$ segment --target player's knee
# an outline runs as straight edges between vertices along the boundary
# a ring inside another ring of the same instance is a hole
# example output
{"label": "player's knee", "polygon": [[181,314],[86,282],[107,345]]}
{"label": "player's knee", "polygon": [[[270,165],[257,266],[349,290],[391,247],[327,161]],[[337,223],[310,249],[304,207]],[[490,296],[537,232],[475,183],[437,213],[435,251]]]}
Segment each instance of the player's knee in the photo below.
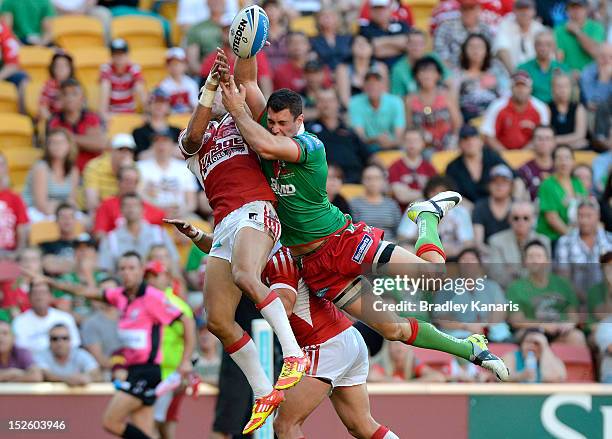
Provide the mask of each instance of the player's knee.
{"label": "player's knee", "polygon": [[213,314],[209,314],[207,322],[207,327],[210,332],[220,340],[223,340],[232,336],[233,322],[231,319],[222,318],[221,316],[217,316]]}
{"label": "player's knee", "polygon": [[260,281],[255,273],[247,268],[236,265],[232,267],[232,277],[235,284],[245,293],[252,299],[253,299],[252,295],[256,292],[257,285]]}
{"label": "player's knee", "polygon": [[360,438],[369,439],[378,426],[371,416],[363,417],[359,419],[356,418],[348,420],[345,420],[345,426],[351,435],[356,438]]}
{"label": "player's knee", "polygon": [[291,433],[293,433],[300,428],[295,422],[287,417],[281,416],[277,416],[274,420],[273,426],[275,434],[279,439],[297,437]]}
{"label": "player's knee", "polygon": [[109,413],[105,413],[102,420],[102,425],[105,431],[118,436],[123,434],[125,427],[125,422]]}

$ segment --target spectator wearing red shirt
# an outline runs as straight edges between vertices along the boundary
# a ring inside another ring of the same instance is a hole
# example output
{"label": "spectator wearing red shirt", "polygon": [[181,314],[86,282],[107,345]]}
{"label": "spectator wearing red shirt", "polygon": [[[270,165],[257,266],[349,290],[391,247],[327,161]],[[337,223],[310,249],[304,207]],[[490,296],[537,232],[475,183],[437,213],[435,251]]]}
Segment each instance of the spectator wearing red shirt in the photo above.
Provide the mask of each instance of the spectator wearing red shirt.
{"label": "spectator wearing red shirt", "polygon": [[31,307],[27,293],[18,287],[14,281],[2,281],[0,284],[0,321],[5,320],[11,321],[13,319],[18,315],[27,310]]}
{"label": "spectator wearing red shirt", "polygon": [[38,116],[45,121],[49,119],[53,115],[60,113],[62,109],[60,95],[60,84],[64,81],[70,78],[74,78],[74,69],[73,58],[67,53],[62,50],[58,50],[53,56],[49,68],[49,78],[43,86],[39,100],[39,112]]}
{"label": "spectator wearing red shirt", "polygon": [[[140,175],[138,169],[132,165],[120,167],[117,175],[119,191],[117,195],[106,198],[99,206],[96,211],[94,223],[94,232],[99,240],[107,233],[124,224],[125,220],[122,215],[120,207],[122,195],[136,192],[140,181]],[[163,225],[164,211],[143,200],[143,216],[145,220],[151,224],[159,225]]]}
{"label": "spectator wearing red shirt", "polygon": [[114,39],[111,43],[110,47],[111,55],[111,62],[101,66],[100,71],[100,103],[101,113],[104,119],[108,121],[109,113],[132,113],[136,112],[136,95],[143,106],[147,101],[147,93],[144,81],[140,67],[130,61],[129,54],[129,48],[127,42],[122,39]]}
{"label": "spectator wearing red shirt", "polygon": [[393,196],[400,205],[401,210],[405,211],[406,207],[412,202],[422,198],[423,190],[428,180],[437,174],[435,169],[422,155],[425,145],[423,136],[419,130],[413,129],[408,129],[404,135],[402,145],[405,155],[393,163],[388,170],[388,179]]}
{"label": "spectator wearing red shirt", "polygon": [[302,33],[296,32],[289,34],[287,42],[288,52],[288,61],[278,66],[274,72],[274,89],[277,90],[283,88],[287,88],[301,94],[306,86],[306,81],[304,75],[304,67],[309,60],[310,50],[310,43],[307,37]]}
{"label": "spectator wearing red shirt", "polygon": [[550,121],[550,113],[546,104],[531,96],[532,88],[532,81],[528,73],[524,71],[518,71],[512,77],[512,96],[503,97],[493,101],[485,113],[480,131],[485,137],[487,144],[494,149],[500,152],[506,149],[522,149],[531,146],[533,132],[538,125],[548,125]]}
{"label": "spectator wearing red shirt", "polygon": [[85,104],[83,91],[79,82],[75,78],[70,78],[61,83],[60,88],[60,104],[62,108],[61,112],[53,116],[49,123],[48,129],[63,128],[71,132],[78,149],[76,160],[76,165],[80,172],[82,172],[87,162],[101,154],[105,147],[105,137],[100,118],[97,114],[86,109]]}
{"label": "spectator wearing red shirt", "polygon": [[20,195],[9,189],[9,179],[8,164],[4,155],[0,151],[0,255],[11,255],[16,252],[25,247],[27,240],[27,225],[29,221],[25,204]]}
{"label": "spectator wearing red shirt", "polygon": [[[264,50],[262,50],[256,54],[257,68],[257,75],[259,87],[265,96],[269,96],[273,92],[271,70],[269,62]],[[222,48],[227,57],[231,72],[232,75],[236,57],[229,43],[229,28],[231,24],[231,20],[227,20],[227,16],[223,16],[222,23],[223,27],[222,32],[223,43]],[[215,50],[204,57],[201,67],[201,74],[202,78],[207,78],[209,73],[213,66],[216,56]]]}
{"label": "spectator wearing red shirt", "polygon": [[24,110],[24,95],[25,85],[28,81],[28,75],[19,68],[19,49],[20,45],[10,28],[3,20],[0,20],[0,80],[7,81],[13,83],[17,88],[19,99],[20,109]]}

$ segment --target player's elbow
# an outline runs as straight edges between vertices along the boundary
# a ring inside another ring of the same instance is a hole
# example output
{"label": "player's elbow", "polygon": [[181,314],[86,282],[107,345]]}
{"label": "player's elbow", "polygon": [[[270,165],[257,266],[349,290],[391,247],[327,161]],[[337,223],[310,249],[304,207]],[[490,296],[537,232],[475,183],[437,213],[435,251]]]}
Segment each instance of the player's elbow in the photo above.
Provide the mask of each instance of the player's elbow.
{"label": "player's elbow", "polygon": [[254,145],[250,145],[256,153],[262,158],[266,160],[273,160],[277,158],[276,151],[273,145],[269,142],[262,141],[254,142]]}

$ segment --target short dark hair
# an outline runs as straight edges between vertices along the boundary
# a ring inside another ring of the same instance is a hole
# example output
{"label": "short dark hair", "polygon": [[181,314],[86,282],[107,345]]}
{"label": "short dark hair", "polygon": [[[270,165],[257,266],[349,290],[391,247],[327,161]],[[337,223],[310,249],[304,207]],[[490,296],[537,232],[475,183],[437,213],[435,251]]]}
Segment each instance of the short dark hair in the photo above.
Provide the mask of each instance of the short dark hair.
{"label": "short dark hair", "polygon": [[412,74],[415,80],[418,73],[422,70],[429,68],[433,66],[441,77],[443,73],[441,66],[435,58],[429,55],[426,55],[417,60],[412,68]]}
{"label": "short dark hair", "polygon": [[58,216],[61,211],[64,210],[68,209],[72,210],[76,212],[76,208],[71,204],[66,202],[63,202],[59,204],[55,212],[56,216]]}
{"label": "short dark hair", "polygon": [[67,60],[69,64],[69,68],[70,70],[69,74],[69,78],[74,78],[75,74],[74,73],[74,64],[72,56],[66,52],[62,50],[55,52],[48,67],[49,76],[52,77],[54,76],[53,70],[54,72],[55,65],[58,59],[63,58]]}
{"label": "short dark hair", "polygon": [[536,239],[529,241],[525,246],[523,252],[526,254],[528,250],[532,247],[540,247],[545,250],[546,256],[550,258],[547,247],[545,246],[543,242],[537,239]]}
{"label": "short dark hair", "polygon": [[138,252],[131,250],[124,253],[120,256],[120,259],[131,258],[136,258],[142,265],[142,259],[141,255]]}
{"label": "short dark hair", "polygon": [[467,247],[460,251],[456,257],[457,262],[463,256],[467,254],[474,254],[480,263],[482,262],[481,254],[480,254],[479,250],[475,247]]}
{"label": "short dark hair", "polygon": [[455,190],[455,183],[450,177],[437,175],[430,178],[425,185],[423,189],[423,193],[427,199],[436,194],[430,194],[433,189],[438,186],[444,186],[448,190]]}
{"label": "short dark hair", "polygon": [[552,153],[552,158],[555,160],[559,150],[565,149],[569,151],[573,159],[574,158],[575,158],[574,150],[569,145],[565,144],[560,144],[555,147]]}
{"label": "short dark hair", "polygon": [[75,87],[82,88],[81,83],[76,79],[71,77],[61,82],[60,87],[61,90],[63,90],[70,87]]}
{"label": "short dark hair", "polygon": [[486,71],[490,68],[492,63],[491,44],[486,36],[480,33],[471,33],[465,40],[461,46],[460,57],[460,67],[464,70],[468,70],[470,66],[470,62],[467,55],[467,46],[472,39],[477,38],[482,40],[485,44],[486,48],[486,52],[481,71]]}
{"label": "short dark hair", "polygon": [[286,88],[282,88],[272,93],[269,98],[267,104],[267,110],[271,110],[275,112],[279,112],[287,109],[295,119],[303,113],[303,102],[301,97],[298,93]]}
{"label": "short dark hair", "polygon": [[612,261],[612,251],[609,251],[600,256],[600,264],[606,264]]}
{"label": "short dark hair", "polygon": [[63,323],[56,323],[49,329],[49,333],[54,330],[59,328],[63,328],[69,331],[69,329],[67,325]]}

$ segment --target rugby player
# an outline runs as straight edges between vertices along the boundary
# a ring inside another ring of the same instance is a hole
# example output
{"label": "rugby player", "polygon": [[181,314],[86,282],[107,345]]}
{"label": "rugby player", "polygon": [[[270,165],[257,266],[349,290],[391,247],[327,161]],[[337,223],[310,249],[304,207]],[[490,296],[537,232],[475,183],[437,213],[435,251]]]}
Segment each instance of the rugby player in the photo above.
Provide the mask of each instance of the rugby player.
{"label": "rugby player", "polygon": [[[278,199],[278,214],[283,226],[281,242],[290,248],[299,265],[303,279],[314,294],[326,297],[343,310],[352,304],[354,312],[360,310],[361,275],[366,272],[390,275],[413,276],[422,274],[432,267],[422,267],[422,263],[444,264],[445,256],[437,231],[438,223],[449,210],[462,200],[457,192],[447,191],[436,195],[429,200],[411,205],[407,214],[417,224],[419,232],[415,254],[382,239],[383,232],[362,223],[355,224],[328,200],[326,192],[327,166],[324,145],[315,135],[305,132],[303,127],[302,100],[299,94],[287,89],[277,90],[266,100],[256,82],[257,66],[255,59],[237,58],[234,70],[237,86],[233,76],[228,83],[222,81],[223,103],[232,116],[244,139],[262,157],[262,169]],[[359,316],[389,339],[395,339],[419,347],[444,351],[463,358],[492,371],[501,380],[507,380],[508,370],[503,361],[489,351],[485,337],[476,333],[464,339],[457,339],[439,331],[431,324],[413,319],[401,320],[397,318],[390,323],[382,324],[369,322],[367,316]],[[227,57],[218,49],[218,70],[225,75],[229,72]],[[250,115],[259,115],[257,123]]]}
{"label": "rugby player", "polygon": [[[128,371],[127,379],[110,401],[103,416],[103,429],[116,436],[128,439],[150,439],[155,437],[153,430],[153,406],[156,400],[155,388],[161,381],[161,372],[160,365],[162,354],[160,347],[160,328],[179,320],[184,328],[183,337],[184,349],[177,371],[185,378],[192,370],[191,358],[195,343],[195,330],[194,321],[167,301],[164,293],[144,282],[144,267],[139,255],[134,252],[125,252],[118,261],[118,270],[123,286],[102,290],[92,287],[60,281],[37,274],[32,275],[48,283],[52,288],[94,300],[104,301],[119,309],[121,313],[118,325],[120,338],[123,344],[122,351]],[[126,421],[127,416],[131,418],[132,423]]]}
{"label": "rugby player", "polygon": [[[242,370],[253,390],[255,401],[251,418],[245,427],[244,435],[260,427],[283,399],[282,390],[293,386],[302,378],[309,361],[296,341],[279,297],[261,282],[261,273],[275,244],[280,238],[280,224],[273,205],[276,200],[261,170],[258,156],[245,143],[232,118],[221,105],[218,90],[219,78],[215,64],[202,90],[199,104],[192,114],[187,128],[179,137],[179,145],[188,167],[204,188],[213,211],[215,225],[213,242],[206,268],[206,278],[204,298],[209,330],[219,339],[230,356]],[[255,345],[247,333],[235,322],[234,316],[243,291],[250,298],[273,329],[281,345],[284,359],[282,369],[274,388],[266,376],[260,363]]]}

